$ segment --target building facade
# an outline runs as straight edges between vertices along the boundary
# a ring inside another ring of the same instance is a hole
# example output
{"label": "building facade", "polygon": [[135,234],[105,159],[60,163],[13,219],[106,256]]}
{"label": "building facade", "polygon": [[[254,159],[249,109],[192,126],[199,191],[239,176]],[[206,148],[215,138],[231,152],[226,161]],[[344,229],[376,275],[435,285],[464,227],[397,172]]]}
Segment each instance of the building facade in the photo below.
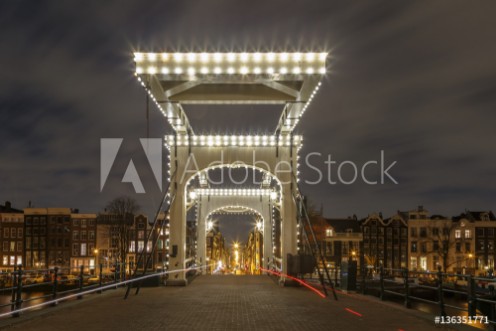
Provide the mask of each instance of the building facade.
{"label": "building facade", "polygon": [[0,205],[0,245],[1,249],[0,253],[1,269],[6,271],[11,270],[17,265],[23,265],[24,239],[24,216],[23,211],[13,208],[12,207],[10,202],[6,201],[4,205]]}

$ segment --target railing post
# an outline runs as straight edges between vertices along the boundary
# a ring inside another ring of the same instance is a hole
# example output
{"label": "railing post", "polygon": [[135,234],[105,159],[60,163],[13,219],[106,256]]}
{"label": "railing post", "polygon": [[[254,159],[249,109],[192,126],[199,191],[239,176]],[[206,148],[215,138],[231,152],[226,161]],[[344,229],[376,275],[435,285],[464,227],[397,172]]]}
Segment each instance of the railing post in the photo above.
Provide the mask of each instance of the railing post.
{"label": "railing post", "polygon": [[407,308],[411,308],[411,306],[409,294],[409,272],[408,268],[404,268],[403,272],[405,289],[405,295],[404,306]]}
{"label": "railing post", "polygon": [[[56,267],[55,266],[53,275],[54,275],[52,286],[52,300],[54,300],[57,298],[57,294],[58,280],[58,267]],[[58,302],[54,301],[52,304],[52,306],[56,306]]]}
{"label": "railing post", "polygon": [[[22,269],[22,265],[18,265],[17,276],[17,284],[16,293],[15,310],[21,309],[22,303],[22,276],[23,272]],[[17,317],[21,315],[17,312],[12,316]]]}
{"label": "railing post", "polygon": [[100,290],[97,292],[101,294],[102,292],[101,288],[102,286],[103,270],[103,265],[101,262],[99,265],[99,284]]}
{"label": "railing post", "polygon": [[442,316],[446,316],[446,314],[444,304],[443,284],[443,276],[441,266],[438,266],[438,300],[440,312],[441,317]]}
{"label": "railing post", "polygon": [[[12,273],[12,286],[11,305],[11,311],[15,311],[15,306],[17,290],[17,265],[14,265],[14,269]],[[18,317],[19,315],[14,313],[12,316],[14,317]]]}
{"label": "railing post", "polygon": [[381,263],[379,271],[380,273],[380,300],[384,300],[384,269],[382,264]]}
{"label": "railing post", "polygon": [[[81,293],[83,290],[83,278],[84,266],[82,265],[80,266],[79,283],[79,292]],[[77,298],[78,299],[82,299],[82,295],[78,295]]]}
{"label": "railing post", "polygon": [[364,263],[362,263],[361,268],[361,276],[362,280],[361,281],[361,291],[364,296],[366,292],[366,269],[364,265]]}
{"label": "railing post", "polygon": [[472,276],[473,275],[469,275],[467,279],[467,288],[468,292],[467,296],[468,302],[468,316],[475,316],[476,314],[476,300],[475,285],[475,281]]}
{"label": "railing post", "polygon": [[116,262],[114,270],[114,282],[116,285],[115,289],[116,288],[117,290],[118,277],[117,279],[118,275],[118,262]]}

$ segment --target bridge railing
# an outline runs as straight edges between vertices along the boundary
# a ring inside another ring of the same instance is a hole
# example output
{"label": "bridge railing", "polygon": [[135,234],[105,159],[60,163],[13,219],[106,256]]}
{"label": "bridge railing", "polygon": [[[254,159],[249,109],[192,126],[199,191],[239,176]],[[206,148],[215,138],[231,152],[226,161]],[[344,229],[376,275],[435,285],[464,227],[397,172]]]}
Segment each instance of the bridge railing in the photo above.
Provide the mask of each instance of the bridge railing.
{"label": "bridge railing", "polygon": [[[491,325],[493,330],[496,330],[496,278],[478,277],[468,274],[445,273],[441,271],[428,271],[408,270],[407,268],[395,269],[381,267],[362,278],[360,289],[363,294],[369,294],[378,295],[381,300],[401,300],[405,307],[410,308],[415,301],[435,306],[438,316],[454,316],[457,311],[462,320],[469,324],[482,323]],[[455,313],[446,314],[447,308]],[[458,300],[446,300],[446,298],[455,298]],[[473,319],[477,315],[477,320]]]}
{"label": "bridge railing", "polygon": [[117,288],[120,284],[120,269],[125,270],[126,266],[121,263],[117,263],[114,270],[110,272],[104,273],[102,264],[90,274],[84,272],[89,270],[81,266],[77,268],[61,268],[57,267],[48,269],[41,269],[25,270],[21,265],[15,266],[13,270],[9,271],[0,272],[0,316],[6,316],[10,308],[11,316],[16,317],[20,316],[19,311],[32,305],[37,305],[44,302],[51,301],[51,306],[56,306],[60,300],[70,295],[74,295],[78,299],[82,299],[83,294],[91,290],[101,293],[104,287],[108,290],[108,285],[112,283],[112,288]]}

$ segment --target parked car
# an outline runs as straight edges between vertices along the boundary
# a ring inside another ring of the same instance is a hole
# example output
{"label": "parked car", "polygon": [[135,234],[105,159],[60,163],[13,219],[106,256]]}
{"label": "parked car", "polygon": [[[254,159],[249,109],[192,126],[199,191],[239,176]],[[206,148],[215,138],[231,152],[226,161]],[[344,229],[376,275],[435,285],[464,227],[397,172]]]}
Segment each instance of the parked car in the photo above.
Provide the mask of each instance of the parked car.
{"label": "parked car", "polygon": [[100,282],[100,277],[98,276],[93,276],[89,278],[88,278],[86,282],[89,285],[99,284]]}

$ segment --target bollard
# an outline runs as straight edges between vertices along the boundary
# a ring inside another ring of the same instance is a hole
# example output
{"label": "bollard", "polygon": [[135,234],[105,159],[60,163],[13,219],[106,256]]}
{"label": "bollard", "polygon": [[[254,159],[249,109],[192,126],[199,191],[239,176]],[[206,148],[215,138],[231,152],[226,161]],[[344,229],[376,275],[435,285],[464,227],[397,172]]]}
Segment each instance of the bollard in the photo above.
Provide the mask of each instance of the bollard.
{"label": "bollard", "polygon": [[442,267],[438,266],[438,300],[440,312],[441,317],[442,316],[446,316],[446,314],[444,304],[443,286],[442,273],[441,268]]}
{"label": "bollard", "polygon": [[384,300],[384,269],[382,265],[380,265],[380,300]]}
{"label": "bollard", "polygon": [[99,268],[99,284],[100,290],[98,292],[100,295],[102,292],[101,288],[102,286],[103,267],[103,264],[100,263]]}
{"label": "bollard", "polygon": [[[52,300],[55,300],[57,297],[58,275],[58,267],[55,267],[54,270],[54,276],[52,286]],[[57,301],[52,302],[52,306],[56,306],[57,305]]]}
{"label": "bollard", "polygon": [[411,308],[410,298],[409,289],[409,273],[408,268],[405,268],[403,271],[404,275],[405,295],[404,306],[407,308]]}
{"label": "bollard", "polygon": [[[84,266],[82,265],[80,266],[79,283],[79,292],[81,293],[83,290],[83,278]],[[78,295],[77,298],[78,300],[82,299],[82,295]]]}
{"label": "bollard", "polygon": [[[17,265],[14,265],[14,269],[12,273],[12,286],[11,305],[11,311],[14,311],[15,309],[16,296],[17,292],[16,293],[17,285]],[[19,316],[18,314],[14,314],[11,316],[15,317]]]}
{"label": "bollard", "polygon": [[467,279],[467,288],[468,294],[467,292],[468,306],[468,316],[475,316],[476,314],[476,301],[475,286],[475,282],[472,276],[473,275],[469,275]]}
{"label": "bollard", "polygon": [[[18,265],[17,276],[17,284],[16,293],[15,310],[21,309],[22,305],[22,265]],[[17,312],[13,314],[13,317],[18,317],[21,315]]]}

